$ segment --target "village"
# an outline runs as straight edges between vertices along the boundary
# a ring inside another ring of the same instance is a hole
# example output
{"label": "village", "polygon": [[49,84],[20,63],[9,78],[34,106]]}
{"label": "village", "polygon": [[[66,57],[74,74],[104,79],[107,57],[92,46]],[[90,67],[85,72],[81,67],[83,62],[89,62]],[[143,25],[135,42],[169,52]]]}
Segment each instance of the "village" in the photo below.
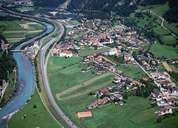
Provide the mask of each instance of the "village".
{"label": "village", "polygon": [[178,89],[173,81],[172,81],[168,72],[164,71],[163,72],[159,71],[160,67],[164,66],[159,59],[154,58],[154,57],[151,53],[142,51],[136,54],[134,53],[144,48],[145,45],[149,45],[149,41],[135,31],[131,28],[119,23],[113,27],[107,26],[109,21],[91,20],[81,19],[80,24],[74,25],[68,25],[67,22],[64,22],[69,31],[66,36],[66,39],[55,46],[51,53],[53,56],[57,56],[69,58],[75,56],[80,56],[80,50],[88,47],[95,49],[95,50],[106,49],[106,50],[85,56],[82,56],[82,63],[88,66],[88,68],[82,72],[86,72],[88,70],[94,69],[98,75],[108,72],[112,73],[114,76],[113,83],[116,85],[102,88],[96,91],[94,95],[98,98],[86,107],[89,111],[103,105],[110,103],[118,104],[122,106],[125,102],[124,96],[124,92],[137,90],[141,86],[145,87],[146,85],[140,82],[122,74],[123,73],[116,68],[117,63],[114,62],[106,56],[114,56],[118,57],[123,55],[124,62],[125,64],[138,65],[148,76],[148,78],[153,79],[154,83],[159,88],[152,90],[150,95],[152,99],[149,104],[154,104],[158,106],[159,110],[155,112],[158,116],[162,116],[173,113],[173,109],[177,108]]}
{"label": "village", "polygon": [[[178,97],[178,89],[175,83],[172,81],[170,76],[168,72],[171,70],[168,66],[167,62],[165,65],[165,62],[162,64],[160,60],[154,58],[154,57],[151,53],[147,53],[147,52],[145,53],[141,53],[135,56],[134,57],[137,63],[148,75],[151,79],[153,79],[158,88],[153,91],[150,96],[152,97],[152,101],[151,102],[159,107],[159,109],[156,113],[159,115],[157,116],[163,116],[168,114],[172,114],[177,107],[178,103],[177,99]],[[161,72],[160,66],[164,66],[167,71],[166,70],[162,71]],[[166,64],[167,67],[165,67]]]}

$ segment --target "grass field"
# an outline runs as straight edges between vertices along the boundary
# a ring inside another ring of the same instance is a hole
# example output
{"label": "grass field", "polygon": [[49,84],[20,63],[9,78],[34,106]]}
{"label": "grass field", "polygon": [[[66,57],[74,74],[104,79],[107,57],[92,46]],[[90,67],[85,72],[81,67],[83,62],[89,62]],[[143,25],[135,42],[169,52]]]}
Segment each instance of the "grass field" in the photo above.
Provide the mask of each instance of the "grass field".
{"label": "grass field", "polygon": [[96,54],[105,52],[109,50],[111,48],[106,48],[96,49],[88,47],[86,47],[82,49],[78,52],[80,52],[79,56],[83,56],[81,57],[86,56],[87,56],[91,54],[95,54],[96,52]]}
{"label": "grass field", "polygon": [[82,83],[78,85],[75,85],[68,89],[60,93],[56,94],[57,99],[59,100],[63,100],[70,99],[83,96],[83,95],[87,95],[91,92],[93,92],[102,87],[105,87],[111,85],[113,78],[113,76],[109,73],[108,73],[98,76],[95,77]]}
{"label": "grass field", "polygon": [[43,26],[39,24],[34,22],[30,22],[21,20],[14,20],[12,21],[0,21],[0,34],[1,34],[6,37],[7,40],[11,43],[15,43],[20,41],[26,38],[28,38],[32,37],[41,32],[44,28]]}
{"label": "grass field", "polygon": [[36,91],[32,98],[30,102],[21,110],[13,116],[13,117],[10,121],[8,127],[11,128],[59,128],[62,126],[59,126],[55,120],[51,116],[48,112],[43,105],[39,96]]}
{"label": "grass field", "polygon": [[91,72],[93,71],[85,72],[81,72],[81,69],[85,67],[84,65],[80,64],[80,59],[79,57],[65,58],[55,57],[51,57],[49,61],[48,68],[48,74],[50,85],[51,83],[52,90],[55,94],[58,93],[60,93],[60,91],[65,90],[71,87],[72,86],[77,85],[83,82],[84,81],[88,80],[97,75]]}

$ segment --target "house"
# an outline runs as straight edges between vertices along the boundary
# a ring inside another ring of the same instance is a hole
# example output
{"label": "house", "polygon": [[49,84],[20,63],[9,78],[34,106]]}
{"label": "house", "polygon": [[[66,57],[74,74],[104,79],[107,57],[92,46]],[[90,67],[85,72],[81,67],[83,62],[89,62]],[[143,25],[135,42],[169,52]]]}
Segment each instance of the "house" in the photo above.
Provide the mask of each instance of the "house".
{"label": "house", "polygon": [[102,97],[103,96],[110,95],[108,94],[112,91],[108,88],[107,87],[99,89],[96,93],[97,97]]}
{"label": "house", "polygon": [[111,100],[116,102],[121,101],[123,101],[123,97],[119,92],[115,92],[110,94],[110,98]]}
{"label": "house", "polygon": [[72,51],[68,50],[62,50],[59,55],[61,57],[72,57],[73,55]]}
{"label": "house", "polygon": [[113,42],[112,38],[110,37],[109,33],[104,32],[104,33],[99,34],[98,37],[98,41],[103,44],[112,44]]}
{"label": "house", "polygon": [[172,114],[173,112],[171,107],[162,107],[161,109],[160,107],[159,114],[158,112],[159,116],[167,115],[168,114]]}
{"label": "house", "polygon": [[66,41],[56,45],[52,50],[51,55],[52,53],[52,56],[69,57],[71,57],[78,54],[78,50],[80,49],[76,44],[72,43],[69,42],[72,40],[67,40],[69,41]]}
{"label": "house", "polygon": [[110,98],[106,97],[103,97],[103,98],[95,100],[95,101],[91,103],[88,107],[89,110],[94,109],[101,105],[108,104],[106,103],[110,102]]}
{"label": "house", "polygon": [[128,64],[135,64],[135,61],[133,57],[129,54],[125,54],[124,57],[125,63]]}
{"label": "house", "polygon": [[121,52],[122,51],[116,48],[111,48],[110,50],[104,53],[104,55],[110,55],[111,56],[116,55],[114,56],[119,56],[119,55]]}

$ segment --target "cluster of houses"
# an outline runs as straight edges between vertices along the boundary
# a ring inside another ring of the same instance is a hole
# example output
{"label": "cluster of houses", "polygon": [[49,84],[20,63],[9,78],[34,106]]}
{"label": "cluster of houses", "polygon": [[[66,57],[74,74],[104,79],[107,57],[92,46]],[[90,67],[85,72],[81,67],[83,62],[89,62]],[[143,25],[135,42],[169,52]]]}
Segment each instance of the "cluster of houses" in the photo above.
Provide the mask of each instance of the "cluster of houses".
{"label": "cluster of houses", "polygon": [[[132,48],[132,46],[139,47],[144,43],[145,39],[142,37],[141,37],[134,31],[130,28],[126,26],[121,24],[116,26],[113,28],[108,28],[109,31],[105,30],[106,31],[103,31],[96,29],[96,31],[93,29],[91,29],[91,26],[99,26],[95,24],[101,23],[100,24],[104,21],[99,21],[85,20],[80,25],[70,26],[70,29],[72,26],[72,28],[67,34],[66,40],[67,42],[71,42],[81,48],[83,48],[83,46],[88,46],[96,48],[106,48],[108,44],[111,49],[103,54],[103,55],[110,56],[117,56],[121,55],[123,48],[128,49],[129,47]],[[124,57],[125,60],[127,64],[134,64],[134,59],[131,55],[126,53]],[[63,52],[58,48],[54,48],[53,53],[59,56],[62,55],[63,57]],[[68,50],[64,50],[65,53],[64,56],[72,56],[72,51],[67,49]],[[123,46],[128,43],[131,42],[130,44],[135,44],[133,45],[129,45]],[[130,36],[127,38],[122,36]],[[138,41],[133,41],[133,40],[137,40]],[[129,40],[125,40],[128,39],[129,37]],[[111,48],[110,46],[111,44]]]}
{"label": "cluster of houses", "polygon": [[144,37],[140,36],[137,32],[133,30],[129,27],[126,26],[122,24],[119,25],[114,27],[113,30],[112,29],[110,33],[112,38],[116,40],[114,41],[118,44],[123,45],[123,44],[127,46],[127,48],[131,50],[138,49],[142,46],[144,46],[147,41]]}
{"label": "cluster of houses", "polygon": [[132,91],[138,89],[138,87],[143,86],[145,85],[141,83],[128,77],[121,74],[121,71],[118,71],[116,68],[116,64],[111,61],[105,57],[101,54],[93,54],[95,55],[90,55],[86,57],[83,59],[83,63],[88,65],[89,66],[94,68],[98,75],[99,74],[107,72],[111,72],[115,77],[115,78],[113,81],[114,85],[110,87],[100,88],[102,89],[97,90],[96,95],[97,99],[91,103],[88,107],[90,110],[109,103],[113,103],[123,105],[124,101],[123,95],[124,91]]}
{"label": "cluster of houses", "polygon": [[154,71],[158,70],[159,61],[155,59],[153,55],[151,53],[147,52],[143,53],[136,55],[135,59],[143,66],[145,70],[150,71]]}
{"label": "cluster of houses", "polygon": [[151,73],[152,76],[155,81],[156,81],[159,88],[160,89],[151,93],[153,103],[155,103],[159,108],[158,115],[161,116],[169,114],[171,114],[173,113],[173,109],[177,108],[178,104],[178,87],[177,89],[176,85],[171,79],[170,75],[166,72],[161,73],[159,72],[155,72]]}
{"label": "cluster of houses", "polygon": [[97,34],[90,32],[88,33],[87,34],[83,36],[83,41],[87,44],[85,45],[96,47],[104,47],[104,45],[108,44],[112,44],[114,42],[109,33],[105,32],[101,33],[95,33]]}
{"label": "cluster of houses", "polygon": [[71,57],[75,55],[76,57],[78,54],[79,49],[80,51],[80,46],[79,48],[76,44],[69,42],[71,41],[66,40],[65,41],[58,44],[53,48],[51,53],[52,55],[52,56],[67,57]]}
{"label": "cluster of houses", "polygon": [[142,86],[146,86],[144,84],[139,82],[140,81],[133,80],[133,79],[126,76],[119,74],[121,75],[116,76],[113,82],[114,83],[116,84],[117,90],[121,91],[128,90],[135,90],[139,87]]}
{"label": "cluster of houses", "polygon": [[145,70],[150,76],[154,81],[154,82],[157,86],[158,89],[153,89],[155,90],[151,93],[152,103],[153,104],[157,105],[159,107],[159,111],[155,113],[159,114],[158,115],[158,117],[170,114],[172,114],[174,109],[177,108],[178,104],[178,88],[177,88],[175,83],[172,80],[169,74],[165,71],[160,71],[159,68],[160,64],[159,60],[154,59],[153,55],[150,53],[143,53],[141,54],[135,56],[137,57],[135,57],[138,62]]}
{"label": "cluster of houses", "polygon": [[118,104],[123,105],[123,101],[124,101],[122,94],[117,91],[115,91],[111,88],[113,87],[106,87],[104,88],[99,89],[96,93],[97,100],[94,101],[87,107],[89,110],[94,109],[102,105],[104,105],[108,103],[114,102],[116,104],[120,103]]}
{"label": "cluster of houses", "polygon": [[37,55],[39,50],[40,50],[40,46],[41,46],[39,41],[36,41],[33,45],[25,47],[24,50],[25,55],[27,55],[29,57],[33,60],[35,59],[36,55]]}
{"label": "cluster of houses", "polygon": [[[85,26],[82,27],[88,30],[83,36],[82,40],[82,44],[83,43],[90,46],[100,47],[104,47],[105,45],[109,45],[115,43],[115,45],[114,47],[118,45],[130,50],[137,49],[145,45],[145,42],[148,42],[145,38],[141,36],[135,31],[131,29],[131,28],[121,24],[119,25],[118,25],[113,28],[108,28],[109,31],[99,32],[101,31],[94,31],[88,28],[85,28]],[[93,24],[95,24],[94,22]]]}
{"label": "cluster of houses", "polygon": [[118,104],[122,106],[124,104],[124,100],[125,100],[123,95],[125,91],[131,90],[129,91],[135,90],[140,86],[144,86],[143,84],[128,77],[123,75],[117,75],[113,81],[114,85],[110,87],[105,87],[100,89],[96,91],[95,96],[96,94],[97,99],[94,101],[87,107],[89,110],[94,109],[102,105],[104,105],[110,103]]}
{"label": "cluster of houses", "polygon": [[[108,25],[103,22],[105,21],[97,20],[81,20],[82,24],[73,26],[70,26],[70,30],[71,28],[73,29],[69,31],[67,35],[70,39],[74,41],[74,40],[78,42],[78,46],[88,46],[98,48],[102,48],[108,46],[110,46],[114,48],[119,47],[116,49],[120,50],[123,49],[127,50],[140,49],[143,45],[144,47],[145,42],[148,42],[144,37],[140,36],[137,32],[126,26],[122,24],[117,25],[113,27],[107,27],[107,29],[101,30],[102,28],[106,28],[104,27]],[[107,23],[110,24],[112,23]]]}
{"label": "cluster of houses", "polygon": [[127,64],[136,64],[135,61],[135,60],[131,54],[127,53],[125,53],[124,56],[124,62]]}
{"label": "cluster of houses", "polygon": [[115,47],[117,48],[109,48],[111,49],[103,53],[103,55],[108,56],[116,56],[117,57],[121,55],[121,48],[119,47]]}
{"label": "cluster of houses", "polygon": [[117,72],[116,68],[115,66],[117,65],[105,57],[101,55],[90,55],[88,56],[83,59],[83,63],[89,65],[87,66],[93,67],[98,74],[104,73],[109,71],[112,72]]}

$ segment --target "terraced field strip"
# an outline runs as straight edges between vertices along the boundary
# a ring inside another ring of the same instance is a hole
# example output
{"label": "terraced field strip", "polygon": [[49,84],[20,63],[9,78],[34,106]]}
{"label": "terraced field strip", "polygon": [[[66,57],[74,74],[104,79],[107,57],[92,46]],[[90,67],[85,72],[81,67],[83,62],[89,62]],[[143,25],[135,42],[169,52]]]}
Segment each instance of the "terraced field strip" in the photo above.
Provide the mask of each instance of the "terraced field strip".
{"label": "terraced field strip", "polygon": [[83,57],[91,55],[96,54],[107,52],[112,48],[107,47],[105,48],[104,48],[96,50],[92,50],[85,53],[80,53],[79,56]]}
{"label": "terraced field strip", "polygon": [[20,37],[22,38],[18,37],[20,38],[7,38],[7,39],[10,43],[11,41],[16,42],[24,39],[26,38]]}
{"label": "terraced field strip", "polygon": [[67,95],[75,94],[75,93],[80,91],[82,88],[82,90],[90,86],[94,83],[100,80],[101,79],[107,78],[108,77],[113,75],[110,73],[105,73],[105,74],[95,77],[87,81],[82,84],[77,85],[70,88],[60,93],[56,94],[56,98],[60,100],[61,98],[66,96]]}
{"label": "terraced field strip", "polygon": [[70,96],[63,97],[57,100],[69,100],[73,98],[80,97],[80,96],[88,94],[93,91],[100,89],[102,87],[107,87],[112,81],[113,80],[108,80],[108,81],[101,84],[97,86],[93,86],[89,89],[85,89],[85,91],[77,92],[79,93],[68,95]]}
{"label": "terraced field strip", "polygon": [[44,31],[42,30],[23,30],[17,31],[13,30],[15,31],[5,31],[2,33],[6,34],[10,34],[23,33],[38,33]]}

